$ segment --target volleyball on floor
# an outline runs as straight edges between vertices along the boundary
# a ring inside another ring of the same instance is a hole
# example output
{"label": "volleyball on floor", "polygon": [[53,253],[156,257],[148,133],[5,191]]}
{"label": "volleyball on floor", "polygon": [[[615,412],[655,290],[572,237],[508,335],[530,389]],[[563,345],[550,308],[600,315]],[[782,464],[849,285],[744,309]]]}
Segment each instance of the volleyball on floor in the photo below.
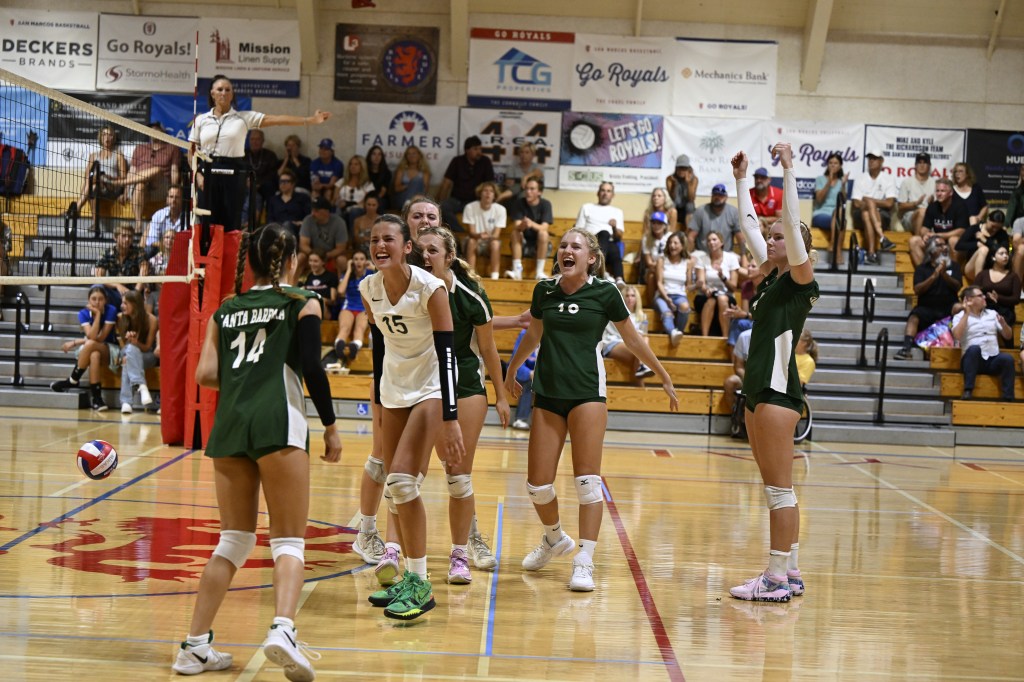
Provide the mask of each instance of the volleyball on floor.
{"label": "volleyball on floor", "polygon": [[94,440],[81,445],[77,455],[77,464],[82,473],[90,479],[99,480],[108,477],[116,468],[118,461],[117,452],[111,444],[101,440]]}

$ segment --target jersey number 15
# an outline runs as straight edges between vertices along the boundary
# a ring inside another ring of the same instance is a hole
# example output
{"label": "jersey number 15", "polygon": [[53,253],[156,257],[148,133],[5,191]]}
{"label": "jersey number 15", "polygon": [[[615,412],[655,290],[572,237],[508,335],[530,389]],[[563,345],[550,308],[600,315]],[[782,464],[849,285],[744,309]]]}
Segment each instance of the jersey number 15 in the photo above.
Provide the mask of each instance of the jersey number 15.
{"label": "jersey number 15", "polygon": [[257,333],[249,350],[248,354],[246,354],[246,334],[244,331],[239,333],[235,340],[230,344],[229,348],[234,350],[237,349],[237,355],[232,365],[232,369],[238,368],[243,361],[251,363],[257,363],[263,353],[267,335],[265,328],[260,328]]}

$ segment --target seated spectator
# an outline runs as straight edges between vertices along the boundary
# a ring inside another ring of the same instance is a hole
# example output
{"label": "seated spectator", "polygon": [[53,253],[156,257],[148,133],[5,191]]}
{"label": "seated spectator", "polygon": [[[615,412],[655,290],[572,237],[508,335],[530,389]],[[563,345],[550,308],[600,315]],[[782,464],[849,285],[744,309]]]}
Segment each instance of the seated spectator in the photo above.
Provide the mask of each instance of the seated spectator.
{"label": "seated spectator", "polygon": [[372,226],[380,214],[381,201],[375,194],[368,194],[364,200],[365,213],[356,219],[350,233],[350,255],[359,250],[369,255],[370,235]]}
{"label": "seated spectator", "polygon": [[816,368],[816,364],[818,359],[818,346],[810,330],[805,327],[802,331],[794,352],[797,366],[797,370],[801,385],[805,386],[809,383]]}
{"label": "seated spectator", "polygon": [[968,227],[960,239],[956,243],[956,248],[958,260],[966,262],[964,273],[968,281],[973,281],[997,248],[1003,247],[1009,251],[1010,237],[1005,228],[1005,214],[998,209],[988,214],[987,220],[982,223]]}
{"label": "seated spectator", "polygon": [[678,220],[678,215],[677,210],[669,197],[666,189],[662,187],[655,187],[651,193],[649,203],[645,210],[643,218],[643,230],[644,235],[648,234],[650,230],[650,226],[651,216],[656,213],[662,213],[667,217],[668,225],[673,226],[677,224]]}
{"label": "seated spectator", "polygon": [[[170,187],[179,184],[181,153],[179,149],[156,138],[151,138],[150,142],[137,145],[133,151],[128,173],[110,182],[115,186],[130,186],[129,193],[135,221],[135,232],[141,232],[143,228],[143,212],[147,200],[159,200],[164,198]],[[163,132],[163,125],[159,122],[153,122],[149,124],[154,131]]]}
{"label": "seated spectator", "polygon": [[363,343],[368,327],[368,319],[359,289],[360,282],[374,272],[365,252],[355,251],[348,263],[338,286],[339,295],[343,298],[339,319],[338,331],[334,344],[335,354],[341,366],[347,367],[354,361]]}
{"label": "seated spectator", "polygon": [[491,279],[498,279],[500,267],[501,234],[507,223],[507,212],[505,207],[497,202],[498,190],[497,184],[493,182],[485,182],[476,188],[477,200],[466,205],[462,214],[462,222],[468,235],[464,251],[471,271],[475,271],[477,255],[489,254],[490,274]]}
{"label": "seated spectator", "polygon": [[722,240],[717,232],[712,232],[707,238],[708,251],[706,257],[695,262],[697,275],[696,294],[694,301],[694,307],[700,318],[701,335],[708,336],[715,332],[721,336],[727,335],[729,328],[729,319],[726,313],[730,306],[736,306],[735,294],[739,290],[738,275],[740,260],[736,253],[724,250]]}
{"label": "seated spectator", "polygon": [[909,240],[908,245],[912,261],[915,267],[924,263],[926,258],[925,247],[927,240],[940,234],[949,245],[951,251],[956,247],[956,243],[969,226],[968,216],[965,203],[953,192],[953,183],[945,178],[937,178],[935,185],[935,201],[931,202],[925,212],[921,230]]}
{"label": "seated spectator", "polygon": [[777,221],[781,213],[783,196],[781,189],[772,185],[766,168],[762,167],[755,170],[754,175],[754,184],[750,191],[750,195],[754,206],[755,212],[761,225],[762,230],[766,230]]}
{"label": "seated spectator", "polygon": [[[655,375],[654,371],[641,362],[637,358],[625,345],[614,323],[609,322],[605,329],[602,340],[602,356],[613,359],[625,365],[632,376],[630,383],[636,386],[641,386],[644,379]],[[645,342],[649,344],[647,336],[647,319],[637,289],[633,286],[623,284],[620,288],[631,322]]]}
{"label": "seated spectator", "polygon": [[393,177],[393,193],[391,205],[397,211],[404,211],[407,202],[414,197],[424,195],[429,191],[431,175],[428,163],[419,148],[414,145],[407,147]]}
{"label": "seated spectator", "polygon": [[149,408],[154,402],[146,382],[145,370],[156,366],[157,359],[153,352],[156,342],[158,327],[157,318],[145,309],[140,291],[131,290],[125,294],[121,306],[122,311],[118,318],[117,325],[118,341],[120,345],[121,380],[120,399],[122,414],[132,414],[134,394],[138,392],[142,408]]}
{"label": "seated spectator", "polygon": [[726,251],[734,251],[737,246],[742,245],[743,241],[738,210],[735,206],[727,203],[728,193],[724,183],[713,186],[710,203],[704,205],[695,211],[688,234],[688,249],[691,253],[696,250],[708,252],[708,238],[711,233],[717,233]]}
{"label": "seated spectator", "polygon": [[661,317],[663,327],[673,348],[680,343],[689,318],[690,308],[688,294],[695,267],[694,259],[689,255],[681,232],[675,232],[668,236],[665,246],[664,255],[657,259],[654,278],[656,292],[653,299],[654,305]]}
{"label": "seated spectator", "polygon": [[366,157],[369,180],[374,186],[374,194],[386,207],[390,199],[390,190],[392,183],[392,173],[386,162],[384,151],[379,145],[374,145],[368,151]]}
{"label": "seated spectator", "polygon": [[457,215],[464,209],[465,205],[475,200],[475,190],[481,183],[495,180],[492,161],[483,154],[482,140],[474,135],[464,140],[464,153],[453,158],[445,172],[438,194],[441,205],[443,223],[454,231],[461,231],[462,227],[458,222]]}
{"label": "seated spectator", "polygon": [[860,175],[855,179],[851,195],[851,216],[854,227],[864,232],[865,263],[876,264],[880,261],[875,247],[885,250],[892,250],[896,246],[885,236],[884,231],[890,224],[892,212],[894,211],[898,192],[895,182],[891,174],[883,171],[884,159],[881,151],[876,149],[866,153],[868,172]]}
{"label": "seated spectator", "polygon": [[[511,428],[526,431],[530,430],[532,407],[532,385],[536,360],[536,350],[534,350],[517,371],[516,380],[522,387]],[[526,333],[526,329],[522,329],[516,339],[512,353],[514,355]]]}
{"label": "seated spectator", "polygon": [[[979,288],[985,296],[988,308],[994,310],[1004,318],[1012,327],[1016,322],[1016,314],[1015,309],[1021,298],[1021,292],[1022,282],[1020,277],[1010,269],[1008,249],[1004,246],[999,246],[986,260],[986,269],[982,270],[974,280],[973,284]],[[1000,211],[993,211],[992,215]]]}
{"label": "seated spectator", "polygon": [[329,320],[335,317],[339,281],[337,275],[325,268],[326,256],[323,250],[318,248],[312,250],[307,256],[308,273],[302,282],[301,287],[314,292],[320,296],[322,304],[323,319]]}
{"label": "seated spectator", "polygon": [[334,203],[335,195],[335,184],[342,178],[344,169],[340,160],[335,157],[333,139],[324,137],[320,142],[318,148],[318,157],[310,161],[311,183],[311,193],[314,200],[319,197],[326,199],[329,203]]}
{"label": "seated spectator", "polygon": [[167,189],[166,198],[166,205],[153,214],[149,227],[140,243],[140,247],[145,251],[149,257],[153,256],[163,236],[169,230],[176,231],[183,231],[189,228],[185,221],[186,215],[183,204],[183,193],[180,187],[173,185]]}
{"label": "seated spectator", "polygon": [[80,212],[91,200],[93,204],[93,212],[94,226],[99,218],[100,201],[119,201],[123,204],[128,200],[124,192],[123,179],[127,176],[128,167],[127,160],[118,149],[118,140],[116,131],[110,126],[103,126],[97,136],[100,150],[89,154],[87,161],[87,172],[82,182],[77,205]]}
{"label": "seated spectator", "polygon": [[553,213],[551,203],[542,197],[543,186],[540,180],[533,178],[527,181],[525,195],[514,201],[510,210],[511,227],[510,244],[512,256],[512,268],[504,273],[506,277],[519,280],[523,274],[522,257],[532,255],[536,260],[536,278],[541,279],[546,277],[546,263],[549,237],[548,232],[553,220]]}
{"label": "seated spectator", "polygon": [[345,220],[347,224],[353,224],[354,220],[365,212],[363,203],[366,196],[374,191],[374,186],[370,179],[365,159],[361,156],[355,155],[350,159],[343,178],[336,183],[336,205],[339,213]]}
{"label": "seated spectator", "polygon": [[[302,142],[298,135],[292,134],[285,138],[285,154],[277,171],[279,177],[286,171],[290,171],[295,181],[295,190],[302,190],[306,193],[311,193],[311,159],[301,153]],[[268,222],[280,222],[271,220],[268,216]]]}
{"label": "seated spectator", "polygon": [[964,162],[955,163],[952,175],[956,194],[965,201],[968,213],[970,226],[984,221],[988,211],[987,201],[983,189],[977,184],[972,168]]}
{"label": "seated spectator", "polygon": [[922,152],[916,155],[914,174],[904,179],[900,186],[897,202],[897,212],[904,230],[913,235],[919,233],[923,224],[924,215],[928,205],[934,200],[935,186],[935,179],[931,174],[931,162],[929,153]]}
{"label": "seated spectator", "polygon": [[692,217],[695,211],[695,202],[699,181],[698,177],[694,174],[689,156],[684,153],[676,157],[676,166],[673,174],[666,178],[666,187],[670,200],[677,210],[677,229],[687,234],[692,225]]}
{"label": "seated spectator", "polygon": [[118,348],[115,327],[117,320],[117,308],[108,302],[107,289],[102,285],[97,284],[89,288],[87,306],[79,311],[78,320],[83,332],[83,337],[63,343],[62,349],[65,354],[76,348],[77,360],[68,378],[51,383],[51,389],[56,392],[65,392],[80,385],[80,378],[89,370],[90,408],[99,411],[105,411],[107,407],[103,400],[100,381],[102,368],[111,364],[111,357],[116,358]]}
{"label": "seated spectator", "polygon": [[[843,161],[840,154],[834,152],[828,155],[825,173],[817,178],[813,200],[812,226],[817,228],[830,230],[833,242],[838,239],[841,245],[845,235],[845,230],[837,234],[838,220],[836,214],[840,194],[844,192],[847,185],[848,178],[843,171]],[[836,263],[842,266],[844,255],[844,249],[840,246]]]}
{"label": "seated spectator", "polygon": [[[134,231],[131,225],[122,223],[118,227],[115,233],[115,244],[106,250],[96,263],[93,270],[93,277],[132,277],[148,275],[148,262],[143,251],[135,241]],[[143,285],[139,284],[127,285],[116,283],[107,285],[108,293],[108,302],[117,309],[120,305],[123,294],[130,289],[144,289]]]}
{"label": "seated spectator", "polygon": [[1014,401],[1015,368],[1012,355],[999,351],[999,337],[1009,340],[1012,336],[1012,329],[1001,315],[986,307],[986,297],[977,286],[971,286],[964,289],[962,301],[963,309],[955,315],[952,325],[952,334],[961,347],[961,366],[964,376],[963,400],[972,399],[977,373],[1000,376],[1000,391],[1002,401]]}
{"label": "seated spectator", "polygon": [[732,351],[733,373],[724,380],[723,389],[723,398],[727,407],[732,411],[737,395],[741,392],[745,373],[745,366],[749,353],[751,330],[747,329],[739,334]]}
{"label": "seated spectator", "polygon": [[310,254],[315,250],[320,250],[326,267],[338,274],[345,271],[349,246],[349,234],[345,221],[331,212],[331,204],[322,197],[316,200],[310,213],[302,219],[299,230],[298,259],[298,273],[306,272],[307,262]]}
{"label": "seated spectator", "polygon": [[273,151],[265,147],[265,135],[262,129],[254,128],[249,131],[248,146],[246,158],[253,173],[253,180],[256,186],[256,204],[254,208],[257,224],[262,224],[266,204],[278,189],[278,172],[281,162]]}
{"label": "seated spectator", "polygon": [[536,151],[534,145],[529,142],[525,142],[516,147],[516,158],[510,166],[504,178],[504,188],[497,199],[504,204],[508,205],[513,201],[524,196],[526,181],[531,178],[535,178],[543,182],[544,176],[543,168],[536,161]]}
{"label": "seated spectator", "polygon": [[657,263],[664,253],[669,237],[669,232],[668,228],[670,219],[664,212],[656,211],[649,216],[645,216],[645,227],[640,246],[639,271],[639,282],[644,284],[649,299],[653,302],[657,279]]}
{"label": "seated spectator", "polygon": [[942,235],[932,235],[926,243],[925,250],[927,261],[916,267],[914,274],[914,293],[917,298],[917,304],[911,311],[906,324],[902,348],[893,357],[898,360],[909,360],[913,358],[914,337],[921,331],[958,311],[957,295],[962,283],[962,276],[959,264],[950,259],[948,243]]}
{"label": "seated spectator", "polygon": [[267,207],[267,223],[278,223],[291,229],[294,235],[298,236],[302,222],[311,212],[311,201],[310,194],[296,191],[297,183],[297,177],[291,170],[286,170],[279,175],[279,190],[269,201]]}
{"label": "seated spectator", "polygon": [[[148,272],[149,276],[164,276],[166,272],[177,231],[170,227],[163,234],[155,254],[148,259],[149,267]],[[145,305],[147,312],[158,315],[159,309],[160,284],[153,283],[145,285]]]}

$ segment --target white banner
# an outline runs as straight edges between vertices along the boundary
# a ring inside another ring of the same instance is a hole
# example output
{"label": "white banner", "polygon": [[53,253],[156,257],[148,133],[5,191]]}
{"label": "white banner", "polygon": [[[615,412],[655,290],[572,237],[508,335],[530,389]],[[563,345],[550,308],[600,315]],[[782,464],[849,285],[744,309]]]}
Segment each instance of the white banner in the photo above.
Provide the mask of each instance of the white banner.
{"label": "white banner", "polygon": [[468,88],[468,105],[478,107],[505,108],[560,111],[571,107],[567,96],[571,89],[574,34],[560,32],[475,28],[471,30]]}
{"label": "white banner", "polygon": [[672,78],[671,69],[674,62],[675,41],[671,38],[643,38],[588,34],[577,34],[575,40],[572,93],[572,111],[623,113],[663,113],[669,111],[672,98]]}
{"label": "white banner", "polygon": [[301,50],[298,22],[294,20],[254,20],[204,17],[199,22],[199,74],[202,79],[210,79],[218,73],[230,77],[236,93],[252,96],[271,97],[299,97]]}
{"label": "white banner", "polygon": [[164,17],[100,14],[99,54],[95,86],[97,90],[192,93],[195,85],[195,57],[194,48],[199,19],[195,17]]}
{"label": "white banner", "polygon": [[864,154],[871,150],[880,150],[884,157],[884,167],[896,176],[898,186],[903,178],[913,175],[916,155],[922,152],[930,153],[933,175],[950,176],[954,164],[964,160],[966,132],[964,129],[919,128],[891,126],[866,125],[865,130]]}
{"label": "white banner", "polygon": [[544,169],[544,188],[558,187],[558,170],[562,114],[557,112],[515,111],[464,108],[460,110],[459,140],[463,140],[475,134],[482,140],[485,155],[491,159],[497,180],[501,183],[511,166],[517,163],[516,148],[527,141],[534,144],[536,151],[536,163]]}
{"label": "white banner", "polygon": [[775,113],[778,45],[773,42],[717,41],[681,38],[677,40],[674,56],[675,72],[672,113],[677,115],[771,119]]}
{"label": "white banner", "polygon": [[864,124],[845,124],[810,121],[768,121],[763,124],[762,140],[765,146],[763,158],[776,168],[772,173],[773,177],[780,178],[782,174],[777,159],[771,159],[770,150],[776,142],[790,142],[794,147],[794,168],[797,177],[798,191],[801,198],[809,198],[813,195],[816,179],[824,174],[828,156],[837,152],[843,160],[843,171],[853,179],[861,173],[862,163],[862,145],[864,137]]}
{"label": "white banner", "polygon": [[699,180],[698,193],[702,196],[710,195],[713,185],[724,184],[731,196],[735,196],[735,181],[732,174],[731,159],[739,151],[745,151],[749,159],[749,174],[770,161],[770,155],[765,152],[766,146],[762,139],[762,123],[758,121],[734,119],[689,118],[673,116],[664,118],[665,153],[663,163],[662,178],[674,172],[676,156],[686,153],[690,158],[692,167]]}
{"label": "white banner", "polygon": [[97,38],[99,20],[97,13],[64,11],[56,12],[0,8],[0,67],[51,88],[74,91],[90,91],[94,89],[98,47]]}
{"label": "white banner", "polygon": [[458,135],[458,107],[421,105],[406,106],[391,104],[359,103],[357,112],[356,153],[365,155],[371,146],[378,145],[382,147],[389,167],[394,171],[408,146],[418,146],[429,166],[433,186],[439,185],[451,160],[462,152],[462,145]]}

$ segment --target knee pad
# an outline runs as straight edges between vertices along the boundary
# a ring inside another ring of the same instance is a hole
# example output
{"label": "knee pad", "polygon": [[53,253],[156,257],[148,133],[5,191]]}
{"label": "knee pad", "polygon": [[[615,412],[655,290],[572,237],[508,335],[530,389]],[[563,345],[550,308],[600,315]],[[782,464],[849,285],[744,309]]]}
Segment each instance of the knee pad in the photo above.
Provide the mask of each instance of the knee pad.
{"label": "knee pad", "polygon": [[285,555],[294,557],[304,564],[304,547],[305,543],[304,538],[296,537],[285,537],[283,538],[272,538],[270,542],[272,557],[275,563],[280,557]]}
{"label": "knee pad", "polygon": [[766,486],[764,490],[769,510],[774,510],[782,508],[793,507],[797,507],[797,499],[793,488],[783,488],[772,486]]}
{"label": "knee pad", "polygon": [[240,569],[245,563],[255,547],[257,539],[255,533],[251,532],[235,530],[222,530],[220,535],[219,541],[212,555],[223,557]]}
{"label": "knee pad", "polygon": [[448,489],[451,497],[457,499],[461,499],[469,497],[473,495],[472,483],[470,474],[460,474],[456,475],[447,475]]}
{"label": "knee pad", "polygon": [[406,504],[416,499],[420,495],[419,486],[419,480],[416,475],[401,473],[391,473],[387,475],[386,484],[396,505]]}
{"label": "knee pad", "polygon": [[549,503],[555,499],[556,495],[553,484],[548,484],[540,486],[534,486],[527,482],[527,490],[531,500],[534,504],[541,505]]}
{"label": "knee pad", "polygon": [[383,496],[386,502],[388,509],[391,514],[397,515],[398,512],[397,507],[387,485],[384,485]]}
{"label": "knee pad", "polygon": [[386,481],[386,474],[384,468],[383,460],[376,459],[371,454],[364,465],[364,470],[374,482],[384,485]]}
{"label": "knee pad", "polygon": [[603,502],[603,489],[602,480],[600,475],[592,475],[580,476],[575,478],[575,484],[579,501],[581,505],[587,505]]}

